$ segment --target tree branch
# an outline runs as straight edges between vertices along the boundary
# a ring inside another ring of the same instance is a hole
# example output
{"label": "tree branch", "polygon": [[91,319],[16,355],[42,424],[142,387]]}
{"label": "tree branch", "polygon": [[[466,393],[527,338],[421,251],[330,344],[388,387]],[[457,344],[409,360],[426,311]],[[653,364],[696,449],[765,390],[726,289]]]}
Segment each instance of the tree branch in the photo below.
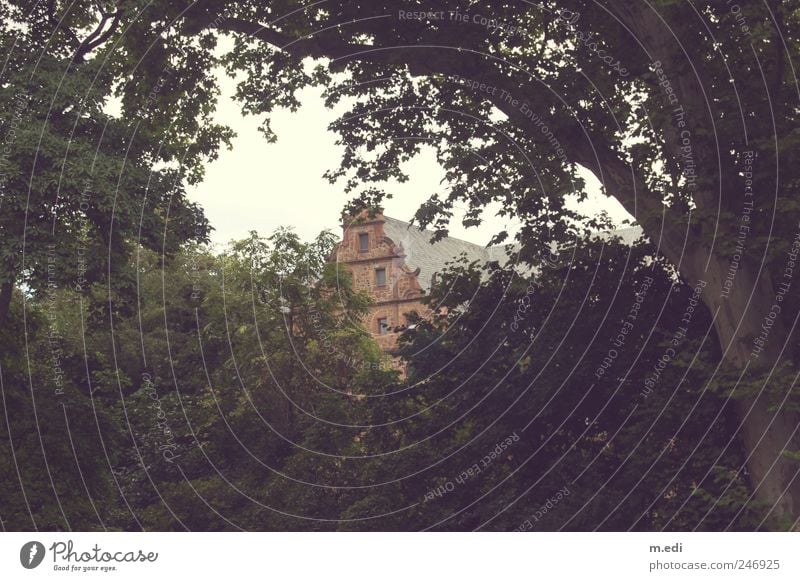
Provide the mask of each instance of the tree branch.
{"label": "tree branch", "polygon": [[[357,60],[379,65],[407,66],[411,74],[417,76],[449,75],[475,79],[506,91],[509,95],[522,96],[524,91],[507,77],[492,71],[486,65],[486,56],[470,50],[459,50],[457,58],[441,46],[414,45],[410,46],[382,47],[350,43],[322,34],[304,38],[295,38],[260,24],[229,17],[218,24],[219,30],[244,34],[260,39],[295,57],[298,61],[308,57],[338,60]],[[679,264],[689,232],[679,229],[682,216],[665,205],[658,194],[649,190],[631,166],[619,157],[604,140],[587,134],[576,120],[576,131],[566,148],[572,161],[587,168],[642,226],[648,235],[674,264]],[[514,105],[500,96],[500,91],[482,94],[520,128],[529,128],[532,135],[536,133],[531,119],[524,114],[521,104]]]}
{"label": "tree branch", "polygon": [[[77,49],[73,59],[74,62],[81,62],[87,54],[107,41],[116,30],[121,20],[121,11],[117,11],[112,14],[103,14],[100,22],[93,32],[88,35]],[[103,32],[104,29],[109,19],[112,19],[111,25]]]}

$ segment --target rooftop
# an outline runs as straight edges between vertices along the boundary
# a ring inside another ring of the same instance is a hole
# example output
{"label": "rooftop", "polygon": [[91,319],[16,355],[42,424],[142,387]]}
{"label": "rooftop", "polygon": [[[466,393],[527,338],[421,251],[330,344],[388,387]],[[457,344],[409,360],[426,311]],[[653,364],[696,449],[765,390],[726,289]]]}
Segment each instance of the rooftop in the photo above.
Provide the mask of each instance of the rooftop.
{"label": "rooftop", "polygon": [[[425,291],[430,291],[434,274],[444,271],[447,263],[451,263],[463,255],[470,262],[476,261],[481,265],[494,260],[504,265],[510,258],[506,249],[510,248],[513,253],[520,245],[504,245],[487,247],[452,237],[445,237],[432,244],[433,235],[432,231],[422,229],[407,222],[384,216],[384,234],[395,244],[401,246],[406,256],[405,261],[407,266],[412,269],[419,268],[418,282]],[[631,227],[598,234],[599,239],[607,240],[613,236],[619,236],[625,244],[631,245],[641,234],[641,227]]]}

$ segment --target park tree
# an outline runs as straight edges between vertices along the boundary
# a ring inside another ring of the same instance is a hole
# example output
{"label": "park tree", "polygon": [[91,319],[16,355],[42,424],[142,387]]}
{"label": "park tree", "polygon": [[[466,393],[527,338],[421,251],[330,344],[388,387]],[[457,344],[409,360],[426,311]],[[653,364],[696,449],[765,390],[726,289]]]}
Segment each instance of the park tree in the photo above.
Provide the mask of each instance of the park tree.
{"label": "park tree", "polygon": [[[327,231],[311,242],[302,242],[295,233],[283,229],[266,238],[254,233],[216,256],[201,248],[189,249],[163,268],[150,268],[142,281],[142,335],[137,316],[123,320],[115,332],[127,339],[120,352],[137,352],[141,343],[148,366],[142,369],[143,353],[125,366],[133,388],[113,405],[119,414],[126,408],[134,450],[124,467],[123,488],[144,528],[163,530],[286,530],[335,523],[340,510],[341,462],[358,462],[347,457],[363,454],[355,438],[368,416],[363,396],[372,389],[395,380],[395,375],[376,366],[384,356],[360,325],[350,318],[365,313],[367,298],[353,289],[347,272],[326,260],[332,249],[332,237]],[[155,401],[165,413],[169,434],[154,424]]]}
{"label": "park tree", "polygon": [[[369,299],[353,290],[348,274],[327,260],[333,240],[327,231],[308,244],[284,229],[267,238],[254,233],[217,254],[202,245],[188,245],[169,259],[153,251],[143,250],[135,260],[139,273],[135,312],[121,311],[109,325],[92,318],[92,305],[110,300],[107,286],[97,282],[89,288],[90,300],[66,287],[27,300],[25,326],[21,303],[15,302],[9,316],[10,331],[28,333],[27,347],[2,334],[4,352],[0,468],[7,477],[0,483],[2,526],[7,530],[140,530],[280,530],[336,527],[366,449],[355,439],[372,417],[365,395],[395,382],[398,374],[382,364],[386,356],[352,317],[363,315]],[[351,487],[341,486],[344,461]]]}
{"label": "park tree", "polygon": [[233,36],[236,46],[222,58],[232,72],[244,72],[238,94],[247,113],[268,113],[278,106],[297,106],[297,89],[310,85],[324,86],[328,103],[348,102],[350,110],[333,125],[347,153],[329,175],[374,204],[383,196],[378,183],[388,176],[406,180],[401,165],[426,145],[433,147],[448,176],[449,190],[433,193],[417,214],[419,222],[444,230],[455,205],[467,206],[465,224],[479,223],[484,208],[493,202],[521,221],[521,258],[528,258],[549,241],[564,242],[593,224],[572,211],[568,200],[585,198],[584,171],[590,172],[642,227],[659,254],[667,258],[688,286],[703,285],[702,301],[711,313],[723,369],[731,368],[761,380],[734,382],[741,437],[746,446],[751,486],[781,515],[800,516],[800,481],[791,452],[799,450],[797,400],[790,368],[796,352],[790,337],[797,311],[787,297],[793,293],[798,230],[797,183],[797,85],[793,74],[798,45],[798,7],[796,1],[732,5],[721,0],[692,5],[676,2],[619,2],[610,0],[530,3],[394,2],[192,2],[167,8],[165,17],[149,22],[153,37],[168,29],[202,41],[211,31]]}
{"label": "park tree", "polygon": [[[297,108],[299,88],[321,86],[329,104],[345,103],[350,110],[332,125],[345,147],[342,163],[328,174],[370,204],[380,202],[382,179],[407,179],[402,165],[425,146],[433,148],[447,176],[448,190],[432,194],[416,215],[419,222],[444,232],[456,206],[466,206],[465,225],[476,225],[490,204],[521,221],[519,260],[534,261],[545,243],[565,243],[601,222],[575,213],[570,201],[586,199],[586,171],[640,224],[658,256],[666,259],[689,288],[700,288],[718,346],[718,376],[730,380],[728,390],[738,414],[737,434],[745,445],[749,484],[780,520],[800,518],[798,407],[793,372],[797,351],[792,335],[797,315],[795,274],[798,239],[797,85],[794,76],[799,24],[797,0],[734,4],[719,0],[690,4],[671,1],[458,2],[381,1],[301,3],[288,0],[150,2],[125,0],[113,4],[39,3],[29,17],[29,3],[3,3],[10,15],[25,15],[41,47],[58,34],[61,64],[112,71],[103,92],[116,91],[123,121],[137,121],[147,137],[162,139],[165,160],[176,160],[184,150],[194,161],[211,154],[228,133],[211,122],[217,88],[212,67],[219,64],[241,77],[237,95],[246,113],[265,114],[264,133],[270,139],[269,114],[279,107]],[[20,237],[2,254],[6,263],[18,259]],[[232,49],[220,51],[221,36],[233,38]],[[4,38],[13,38],[19,27],[8,26]],[[29,272],[14,263],[9,272]],[[503,231],[494,242],[507,241]]]}
{"label": "park tree", "polygon": [[[709,313],[698,312],[684,334],[675,320],[695,290],[676,279],[666,259],[654,260],[648,244],[627,245],[596,240],[574,247],[560,264],[551,264],[533,276],[520,275],[512,266],[455,264],[440,276],[429,300],[440,308],[437,317],[416,320],[414,328],[404,334],[402,351],[411,363],[406,385],[371,405],[374,424],[405,417],[394,434],[370,430],[364,441],[374,456],[359,470],[362,477],[378,484],[343,513],[355,516],[368,507],[387,516],[363,523],[343,522],[340,527],[400,530],[755,530],[766,526],[771,506],[752,500],[742,470],[745,454],[734,434],[736,421],[724,412],[730,401],[713,374],[718,345],[708,335]],[[668,350],[675,349],[676,361],[661,371],[661,381],[651,390],[643,381]],[[603,356],[584,356],[601,348]]]}
{"label": "park tree", "polygon": [[[186,240],[206,241],[210,228],[199,207],[186,199],[185,184],[201,175],[201,157],[213,155],[223,133],[205,140],[201,131],[168,131],[173,140],[165,140],[144,120],[114,114],[113,97],[118,75],[103,54],[120,31],[123,11],[109,2],[90,2],[69,6],[63,2],[12,2],[0,2],[0,49],[4,58],[0,67],[0,383],[3,391],[4,427],[2,467],[3,475],[3,528],[65,530],[102,528],[120,522],[126,500],[115,493],[120,488],[116,468],[126,449],[125,428],[104,402],[125,379],[115,375],[108,341],[98,348],[103,323],[134,312],[136,285],[135,251],[144,246],[165,257],[175,253]],[[160,87],[140,88],[153,96],[150,109],[155,110]],[[203,117],[190,115],[190,127],[197,128]]]}
{"label": "park tree", "polygon": [[[186,198],[185,187],[202,176],[202,161],[212,157],[229,132],[208,122],[202,111],[213,103],[213,96],[200,100],[204,106],[188,111],[177,102],[168,110],[182,115],[167,113],[162,105],[175,81],[167,68],[137,82],[137,90],[145,95],[140,114],[123,117],[114,113],[113,98],[121,83],[116,65],[103,56],[112,48],[125,10],[108,2],[89,2],[67,9],[66,3],[3,2],[0,6],[0,48],[4,58],[0,76],[0,134],[3,140],[0,172],[0,322],[6,320],[15,288],[23,285],[28,292],[41,294],[61,286],[85,294],[93,282],[103,281],[130,297],[136,283],[127,258],[140,246],[173,255],[185,240],[207,241],[210,227],[200,208]],[[189,119],[187,123],[169,123],[176,118]]]}

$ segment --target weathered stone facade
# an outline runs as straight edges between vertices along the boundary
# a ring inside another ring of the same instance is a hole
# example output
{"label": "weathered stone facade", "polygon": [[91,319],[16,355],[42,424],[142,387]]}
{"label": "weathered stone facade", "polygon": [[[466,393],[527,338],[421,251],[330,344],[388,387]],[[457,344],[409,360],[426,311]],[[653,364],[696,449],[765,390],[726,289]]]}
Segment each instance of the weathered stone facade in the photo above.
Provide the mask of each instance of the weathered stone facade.
{"label": "weathered stone facade", "polygon": [[406,253],[400,241],[391,239],[385,232],[386,220],[380,210],[362,212],[358,217],[343,217],[343,236],[331,259],[347,266],[353,277],[354,289],[368,293],[374,301],[363,323],[384,351],[391,353],[395,351],[400,330],[408,324],[405,314],[415,311],[424,317],[429,314],[429,310],[421,301],[424,291],[418,279],[420,268],[412,269],[406,262]]}

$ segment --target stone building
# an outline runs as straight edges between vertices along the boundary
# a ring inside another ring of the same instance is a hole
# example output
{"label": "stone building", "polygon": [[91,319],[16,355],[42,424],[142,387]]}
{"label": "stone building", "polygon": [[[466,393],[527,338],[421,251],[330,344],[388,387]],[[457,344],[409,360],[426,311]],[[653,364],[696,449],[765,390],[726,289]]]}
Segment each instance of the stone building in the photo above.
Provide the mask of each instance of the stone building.
{"label": "stone building", "polygon": [[[408,323],[405,315],[415,310],[422,317],[430,316],[430,310],[421,300],[435,282],[437,274],[443,271],[447,264],[464,255],[469,262],[477,261],[480,265],[490,261],[506,262],[509,258],[504,246],[486,247],[451,237],[445,237],[431,244],[433,233],[384,215],[381,209],[363,211],[356,217],[344,216],[342,220],[343,235],[341,241],[333,251],[331,259],[345,265],[352,274],[355,290],[367,292],[374,301],[363,323],[383,350],[390,354],[395,352],[400,332]],[[640,227],[632,227],[596,235],[604,241],[617,236],[623,244],[630,245],[642,235]],[[522,272],[531,272],[524,268]]]}
{"label": "stone building", "polygon": [[391,353],[395,350],[400,328],[407,325],[406,314],[415,311],[422,317],[430,316],[430,310],[420,299],[429,292],[437,274],[450,262],[463,255],[470,261],[477,260],[480,264],[487,261],[504,259],[505,255],[501,248],[489,248],[447,236],[431,245],[432,233],[391,217],[384,216],[381,210],[363,211],[356,217],[343,217],[342,226],[343,230],[342,239],[333,252],[331,259],[345,265],[352,274],[354,287],[357,291],[365,291],[374,299],[364,324],[384,351]]}

